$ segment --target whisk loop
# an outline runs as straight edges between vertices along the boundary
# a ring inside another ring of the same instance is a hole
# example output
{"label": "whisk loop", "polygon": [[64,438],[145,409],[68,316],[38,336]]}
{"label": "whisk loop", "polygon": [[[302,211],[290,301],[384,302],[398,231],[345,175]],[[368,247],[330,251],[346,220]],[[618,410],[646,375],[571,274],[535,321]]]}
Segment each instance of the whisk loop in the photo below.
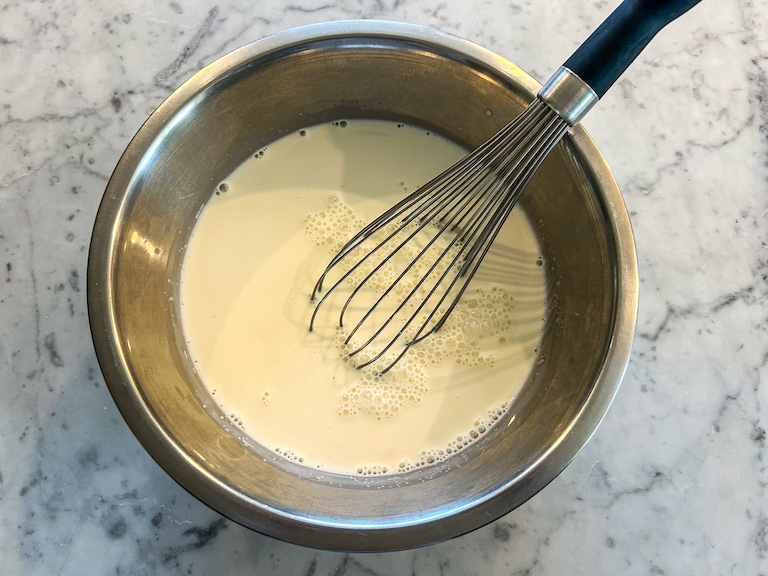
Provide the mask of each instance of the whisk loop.
{"label": "whisk loop", "polygon": [[[394,279],[379,294],[346,336],[344,344],[349,345],[371,319],[373,315],[399,288],[406,286],[407,295],[399,297],[385,320],[348,353],[350,359],[366,351],[364,360],[355,366],[361,368],[383,361],[378,373],[386,373],[413,346],[441,328],[462,297],[487,252],[525,187],[544,158],[568,130],[568,123],[546,104],[537,98],[525,111],[480,147],[383,213],[351,238],[331,260],[314,287],[311,300],[317,302],[310,321],[310,331],[314,328],[318,312],[333,292],[359,274],[362,278],[354,281],[351,292],[341,307],[338,324],[342,329],[349,311],[366,286],[403,254],[413,254],[398,270]],[[327,277],[338,268],[342,269],[341,275],[317,301]],[[403,344],[402,348],[387,356],[398,341]],[[422,274],[416,274],[420,267],[426,268]]]}

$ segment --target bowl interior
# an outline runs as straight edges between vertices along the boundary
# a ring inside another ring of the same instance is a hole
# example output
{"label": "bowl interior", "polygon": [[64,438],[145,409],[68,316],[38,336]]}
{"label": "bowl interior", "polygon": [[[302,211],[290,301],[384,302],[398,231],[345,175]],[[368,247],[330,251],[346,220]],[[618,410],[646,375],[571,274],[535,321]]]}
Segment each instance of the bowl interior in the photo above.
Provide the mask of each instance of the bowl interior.
{"label": "bowl interior", "polygon": [[[124,416],[146,448],[173,477],[202,500],[238,522],[279,538],[325,548],[377,550],[410,547],[458,535],[496,518],[526,500],[562,470],[593,431],[616,390],[620,376],[605,380],[606,359],[616,335],[617,311],[623,288],[613,207],[606,200],[607,191],[622,203],[609,172],[586,134],[578,126],[546,160],[521,200],[542,244],[548,268],[548,317],[540,345],[540,360],[508,416],[485,440],[439,465],[402,475],[358,479],[314,471],[275,457],[223,418],[192,368],[178,322],[178,286],[185,247],[198,214],[220,181],[254,152],[283,135],[303,127],[340,118],[375,118],[399,120],[429,128],[468,147],[475,147],[517,115],[533,97],[534,81],[512,66],[473,46],[411,29],[352,32],[330,28],[261,42],[236,51],[194,77],[159,108],[132,142],[114,173],[97,219],[89,268],[89,301],[95,341],[107,382]],[[597,402],[597,412],[582,428],[575,426],[590,402]]]}

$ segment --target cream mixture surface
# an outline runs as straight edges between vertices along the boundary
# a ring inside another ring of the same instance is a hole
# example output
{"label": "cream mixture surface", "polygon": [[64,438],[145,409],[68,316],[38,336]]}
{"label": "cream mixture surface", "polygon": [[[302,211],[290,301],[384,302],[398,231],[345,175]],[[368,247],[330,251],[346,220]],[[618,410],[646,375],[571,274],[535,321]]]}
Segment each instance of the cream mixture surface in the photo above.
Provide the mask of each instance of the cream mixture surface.
{"label": "cream mixture surface", "polygon": [[467,293],[442,330],[416,346],[389,372],[380,377],[374,367],[356,371],[345,359],[344,333],[335,327],[333,301],[319,314],[316,329],[310,333],[307,328],[313,307],[309,300],[313,285],[335,251],[361,226],[463,156],[466,150],[423,129],[384,121],[356,120],[317,125],[284,137],[247,160],[221,184],[200,215],[188,245],[182,274],[181,303],[183,329],[196,369],[218,403],[246,433],[284,457],[313,467],[353,474],[375,474],[402,471],[443,459],[483,436],[518,393],[532,367],[545,313],[545,282],[538,244],[523,211],[514,209]]}

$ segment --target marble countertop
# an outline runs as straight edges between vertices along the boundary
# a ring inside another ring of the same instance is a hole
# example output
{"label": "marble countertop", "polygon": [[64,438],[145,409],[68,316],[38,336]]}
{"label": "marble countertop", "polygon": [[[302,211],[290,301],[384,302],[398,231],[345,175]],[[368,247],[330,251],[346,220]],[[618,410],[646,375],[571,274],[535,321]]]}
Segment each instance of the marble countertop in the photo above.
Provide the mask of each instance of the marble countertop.
{"label": "marble countertop", "polygon": [[373,17],[424,24],[468,38],[505,56],[543,81],[619,2],[611,1],[369,0],[189,0],[119,0],[111,2],[10,0],[0,3],[0,490],[0,566],[6,575],[192,574],[375,575],[753,574],[768,573],[768,453],[766,448],[768,364],[768,4],[747,0],[706,1],[661,34],[584,122],[615,173],[632,216],[640,265],[640,315],[634,351],[623,386],[598,432],[564,473],[526,504],[491,525],[452,541],[412,551],[381,554],[347,554],[315,551],[273,540],[231,523],[187,494],[154,463],[128,430],[104,385],[90,340],[85,299],[86,260],[90,231],[108,176],[134,132],[168,93],[202,66],[245,43],[281,29],[322,20]]}

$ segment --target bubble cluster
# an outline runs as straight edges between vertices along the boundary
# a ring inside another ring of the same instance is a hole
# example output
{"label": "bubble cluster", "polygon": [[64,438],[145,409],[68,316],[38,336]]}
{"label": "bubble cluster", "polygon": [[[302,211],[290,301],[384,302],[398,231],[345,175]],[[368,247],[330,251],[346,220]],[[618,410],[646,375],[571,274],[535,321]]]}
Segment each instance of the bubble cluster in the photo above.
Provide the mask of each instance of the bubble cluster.
{"label": "bubble cluster", "polygon": [[488,411],[487,417],[475,420],[471,429],[464,433],[459,435],[446,446],[440,449],[434,449],[422,451],[419,458],[413,463],[405,462],[400,463],[399,468],[402,471],[406,471],[435,463],[443,460],[459,452],[482,437],[503,414],[509,409],[509,403],[503,403],[502,405],[494,409]]}
{"label": "bubble cluster", "polygon": [[357,469],[357,474],[364,476],[369,475],[379,475],[388,473],[388,468],[385,466],[381,466],[375,465],[373,466],[362,466]]}
{"label": "bubble cluster", "polygon": [[352,210],[336,195],[331,195],[326,209],[318,213],[309,215],[305,221],[305,232],[317,246],[327,246],[329,252],[335,253],[339,251],[350,237],[358,230],[364,226],[365,222],[356,216]]}
{"label": "bubble cluster", "polygon": [[[427,377],[423,367],[416,362],[405,359],[386,374],[380,374],[382,360],[360,370],[360,381],[340,395],[340,404],[336,414],[342,416],[353,416],[359,413],[365,413],[380,420],[393,417],[407,405],[419,402],[427,392]],[[368,361],[364,355],[360,358],[354,358],[358,362]],[[343,356],[349,362],[351,360]]]}
{"label": "bubble cluster", "polygon": [[[390,471],[394,473],[404,473],[440,462],[456,454],[484,436],[491,428],[509,409],[509,403],[505,403],[488,411],[486,417],[475,420],[468,431],[459,435],[446,446],[436,449],[425,450],[413,461],[406,461],[400,462],[396,470]],[[365,466],[358,469],[358,474],[370,475],[387,474],[387,468],[380,466]]]}
{"label": "bubble cluster", "polygon": [[282,452],[280,448],[275,448],[275,452],[283,457],[288,460],[299,463],[303,463],[304,459],[303,457],[297,454],[291,450],[282,450]]}
{"label": "bubble cluster", "polygon": [[512,327],[511,311],[514,305],[512,296],[506,291],[496,286],[489,290],[475,289],[471,296],[460,302],[441,330],[432,335],[427,349],[432,352],[431,361],[439,361],[445,357],[453,357],[457,363],[468,366],[488,365],[494,366],[494,354],[481,352],[482,343],[493,341],[503,344],[508,340],[508,332]]}

